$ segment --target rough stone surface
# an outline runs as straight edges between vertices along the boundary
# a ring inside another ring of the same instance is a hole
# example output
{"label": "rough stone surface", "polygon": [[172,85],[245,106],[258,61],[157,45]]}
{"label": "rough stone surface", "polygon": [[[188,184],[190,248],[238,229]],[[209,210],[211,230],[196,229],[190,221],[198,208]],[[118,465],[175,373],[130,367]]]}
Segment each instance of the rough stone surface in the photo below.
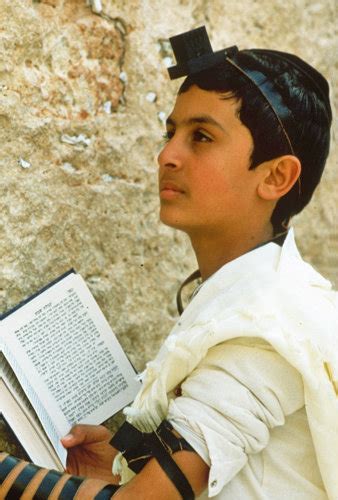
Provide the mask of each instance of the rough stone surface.
{"label": "rough stone surface", "polygon": [[[337,45],[334,28],[334,0],[274,0],[228,0],[175,0],[166,3],[158,0],[102,0],[102,13],[96,16],[85,0],[0,0],[0,183],[1,237],[0,310],[4,311],[71,267],[82,274],[135,366],[140,370],[156,351],[176,316],[174,297],[178,284],[196,265],[185,236],[159,224],[156,176],[156,156],[161,144],[162,118],[170,111],[178,82],[168,82],[166,64],[171,56],[166,38],[206,23],[215,50],[235,43],[242,47],[269,47],[297,53],[311,62],[333,82],[336,76]],[[337,285],[337,182],[336,155],[332,152],[322,184],[308,209],[294,221],[303,255]]]}

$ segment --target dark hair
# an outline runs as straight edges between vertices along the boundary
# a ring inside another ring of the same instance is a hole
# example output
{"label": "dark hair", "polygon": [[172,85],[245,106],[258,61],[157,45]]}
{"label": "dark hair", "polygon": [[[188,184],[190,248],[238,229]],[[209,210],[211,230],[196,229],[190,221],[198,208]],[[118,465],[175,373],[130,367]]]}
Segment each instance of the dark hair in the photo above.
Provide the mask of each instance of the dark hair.
{"label": "dark hair", "polygon": [[[300,212],[309,202],[316,187],[320,180],[329,151],[330,137],[330,128],[332,117],[329,101],[329,88],[325,79],[313,68],[295,56],[275,51],[266,51],[259,49],[239,51],[235,61],[240,66],[263,73],[273,84],[277,92],[281,95],[284,104],[292,113],[292,117],[285,126],[295,154],[300,160],[302,167],[300,182],[295,184],[291,190],[278,201],[271,219],[275,234],[285,229],[290,217]],[[204,90],[220,92],[230,92],[233,97],[241,100],[239,115],[240,120],[251,132],[254,144],[250,168],[254,168],[261,163],[285,154],[290,154],[290,147],[280,124],[270,106],[257,87],[234,67],[225,61],[219,65],[187,77],[180,88],[179,93],[186,92],[193,84]],[[282,56],[293,58],[307,68],[307,74]]]}

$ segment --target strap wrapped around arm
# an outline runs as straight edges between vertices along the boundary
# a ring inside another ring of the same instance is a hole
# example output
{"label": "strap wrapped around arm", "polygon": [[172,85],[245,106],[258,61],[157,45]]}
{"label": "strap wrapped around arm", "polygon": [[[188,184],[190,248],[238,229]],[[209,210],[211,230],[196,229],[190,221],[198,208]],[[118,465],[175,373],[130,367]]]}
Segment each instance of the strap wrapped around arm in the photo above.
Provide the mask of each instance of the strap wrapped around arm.
{"label": "strap wrapped around arm", "polygon": [[171,455],[176,452],[184,450],[194,452],[193,448],[189,444],[186,440],[181,437],[177,436],[172,426],[168,421],[164,420],[154,432],[150,433],[143,433],[127,422],[125,422],[111,440],[111,444],[122,453],[128,464],[128,467],[136,473],[139,473],[151,458],[155,458],[163,470],[179,492],[184,500],[194,500],[194,493],[189,482],[179,467],[173,459]]}
{"label": "strap wrapped around arm", "polygon": [[[35,482],[34,487],[31,487],[32,492],[30,493],[35,500],[46,500],[53,491],[58,493],[58,500],[72,500],[75,496],[86,478],[72,476],[53,470],[48,470],[26,462],[14,457],[10,456],[5,453],[0,453],[0,499],[9,500],[18,500],[30,487],[33,481]],[[119,486],[107,484],[95,495],[95,500],[109,500],[119,487]]]}
{"label": "strap wrapped around arm", "polygon": [[169,478],[181,495],[183,500],[194,500],[195,496],[190,484],[186,477],[180,468],[172,458],[168,451],[162,444],[156,433],[154,433],[151,440],[152,442],[152,447],[153,455],[156,459],[163,470]]}

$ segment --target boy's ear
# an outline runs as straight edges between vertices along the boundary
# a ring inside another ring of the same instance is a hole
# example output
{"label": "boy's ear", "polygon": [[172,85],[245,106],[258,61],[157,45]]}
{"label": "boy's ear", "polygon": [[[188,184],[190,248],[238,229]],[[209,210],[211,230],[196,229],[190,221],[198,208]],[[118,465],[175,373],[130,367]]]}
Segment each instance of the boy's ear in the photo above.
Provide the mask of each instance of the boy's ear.
{"label": "boy's ear", "polygon": [[266,200],[276,201],[289,192],[292,188],[299,178],[301,171],[301,164],[298,158],[292,155],[285,155],[265,162],[259,166],[263,169],[261,180],[257,187],[257,192],[260,198]]}

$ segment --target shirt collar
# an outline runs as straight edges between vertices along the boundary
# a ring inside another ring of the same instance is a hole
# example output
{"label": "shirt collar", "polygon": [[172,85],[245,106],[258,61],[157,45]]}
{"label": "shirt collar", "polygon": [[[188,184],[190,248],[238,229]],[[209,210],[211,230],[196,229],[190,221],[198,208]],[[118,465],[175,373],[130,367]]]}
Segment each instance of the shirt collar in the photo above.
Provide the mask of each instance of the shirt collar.
{"label": "shirt collar", "polygon": [[[260,244],[249,251],[224,265],[212,275],[203,282],[197,284],[190,297],[190,302],[210,280],[212,280],[216,277],[222,276],[222,281],[228,277],[232,282],[242,275],[245,269],[251,264],[251,268],[255,263],[255,261],[261,260],[261,254],[264,253],[266,258],[274,253],[276,258],[280,253],[280,247],[286,243],[286,240],[294,239],[293,231],[292,229],[287,232],[278,235],[267,242]],[[183,282],[178,291],[176,298],[179,314],[182,314],[183,310],[181,295],[182,289],[188,284],[200,278],[200,274],[198,270],[193,273]],[[268,252],[266,247],[272,243],[273,247],[268,247]],[[295,243],[294,246],[296,248]]]}

